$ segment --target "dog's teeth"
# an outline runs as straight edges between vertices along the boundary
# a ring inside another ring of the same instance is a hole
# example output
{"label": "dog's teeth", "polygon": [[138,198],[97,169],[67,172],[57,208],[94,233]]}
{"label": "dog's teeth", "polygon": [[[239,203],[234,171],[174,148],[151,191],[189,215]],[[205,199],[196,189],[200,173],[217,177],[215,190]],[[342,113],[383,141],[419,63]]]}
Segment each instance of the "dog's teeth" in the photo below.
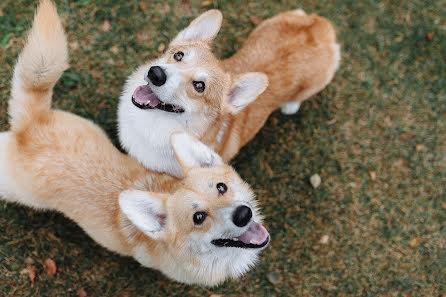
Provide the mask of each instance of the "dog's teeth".
{"label": "dog's teeth", "polygon": [[234,238],[231,240],[235,241],[238,241],[238,238]]}

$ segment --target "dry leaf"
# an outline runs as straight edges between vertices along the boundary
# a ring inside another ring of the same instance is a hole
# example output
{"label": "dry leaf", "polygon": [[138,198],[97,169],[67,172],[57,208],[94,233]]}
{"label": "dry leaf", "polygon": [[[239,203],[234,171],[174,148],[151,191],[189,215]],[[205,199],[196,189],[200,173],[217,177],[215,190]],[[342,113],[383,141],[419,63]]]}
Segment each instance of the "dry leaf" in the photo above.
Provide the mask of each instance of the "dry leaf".
{"label": "dry leaf", "polygon": [[427,35],[427,38],[428,40],[432,40],[434,37],[434,33],[433,32],[429,32]]}
{"label": "dry leaf", "polygon": [[421,242],[421,238],[417,237],[415,238],[414,238],[409,242],[409,246],[412,248],[413,248],[417,247],[420,243]]}
{"label": "dry leaf", "polygon": [[315,174],[310,177],[310,182],[313,187],[314,188],[318,188],[321,183],[321,177],[317,174]]}
{"label": "dry leaf", "polygon": [[442,204],[442,209],[446,210],[446,202]]}
{"label": "dry leaf", "polygon": [[30,265],[34,264],[34,260],[30,257],[27,257],[24,262],[26,262],[24,263]]}
{"label": "dry leaf", "polygon": [[396,42],[400,42],[404,39],[404,35],[400,35],[398,36],[393,40]]}
{"label": "dry leaf", "polygon": [[56,264],[52,259],[48,258],[44,261],[43,267],[44,265],[44,269],[48,277],[50,277],[54,276],[57,270]]}
{"label": "dry leaf", "polygon": [[201,3],[201,7],[207,7],[211,5],[212,3],[212,1],[204,1]]}
{"label": "dry leaf", "polygon": [[32,284],[34,284],[37,273],[37,269],[33,266],[28,266],[19,273],[23,274],[27,274]]}
{"label": "dry leaf", "polygon": [[371,180],[374,180],[372,181],[376,180],[377,175],[375,171],[373,171],[369,172],[369,173]]}
{"label": "dry leaf", "polygon": [[82,297],[86,297],[87,295],[87,294],[84,289],[80,289],[77,293],[77,296]]}
{"label": "dry leaf", "polygon": [[3,16],[4,14],[2,9],[0,9],[0,16]]}
{"label": "dry leaf", "polygon": [[160,45],[158,47],[157,51],[159,52],[163,52],[164,51],[166,46],[165,45],[164,43],[160,43]]}
{"label": "dry leaf", "polygon": [[418,152],[425,152],[427,151],[427,147],[425,145],[421,144],[417,144],[415,149],[417,153]]}
{"label": "dry leaf", "polygon": [[69,43],[69,47],[73,50],[75,50],[79,48],[79,43],[78,41],[74,41]]}
{"label": "dry leaf", "polygon": [[114,54],[118,54],[119,50],[119,49],[116,45],[112,47],[111,46],[110,51]]}
{"label": "dry leaf", "polygon": [[274,177],[274,172],[266,162],[265,164],[265,168],[267,172],[269,177],[271,178]]}
{"label": "dry leaf", "polygon": [[223,297],[223,295],[217,294],[211,294],[210,297]]}
{"label": "dry leaf", "polygon": [[414,135],[415,137],[415,134],[411,132],[405,132],[401,134],[401,137],[404,139],[408,139],[413,137]]}
{"label": "dry leaf", "polygon": [[251,23],[253,23],[255,25],[259,24],[261,20],[257,17],[255,16],[251,16],[250,19]]}
{"label": "dry leaf", "polygon": [[335,118],[333,119],[326,122],[329,126],[330,125],[335,124],[337,120]]}
{"label": "dry leaf", "polygon": [[100,27],[102,31],[106,32],[110,31],[111,27],[111,23],[107,20],[103,22]]}
{"label": "dry leaf", "polygon": [[327,235],[323,235],[320,240],[319,243],[324,244],[328,244],[329,240],[329,236]]}
{"label": "dry leaf", "polygon": [[140,2],[139,6],[142,11],[145,12],[147,10],[147,6],[144,2]]}
{"label": "dry leaf", "polygon": [[270,283],[273,284],[277,284],[280,280],[280,274],[277,272],[271,272],[267,274],[267,278]]}

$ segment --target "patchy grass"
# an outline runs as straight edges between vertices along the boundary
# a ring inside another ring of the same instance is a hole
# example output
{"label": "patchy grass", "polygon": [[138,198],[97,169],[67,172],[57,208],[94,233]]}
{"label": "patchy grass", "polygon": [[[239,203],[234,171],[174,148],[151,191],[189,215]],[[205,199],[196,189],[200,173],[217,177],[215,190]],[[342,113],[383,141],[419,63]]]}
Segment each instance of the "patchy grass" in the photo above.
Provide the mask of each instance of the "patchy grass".
{"label": "patchy grass", "polygon": [[[343,53],[341,68],[328,88],[303,105],[297,116],[285,116],[276,111],[255,139],[244,148],[233,163],[238,171],[253,187],[262,202],[267,224],[272,235],[272,244],[264,251],[259,266],[242,278],[211,289],[174,283],[155,271],[144,268],[131,259],[117,256],[98,246],[73,222],[54,212],[40,212],[0,201],[0,296],[50,296],[75,295],[81,287],[91,296],[208,296],[212,294],[258,296],[444,296],[446,292],[446,50],[446,7],[442,0],[382,1],[362,0],[320,1],[216,1],[208,7],[201,7],[201,1],[158,1],[90,0],[72,1],[62,0],[57,3],[68,33],[72,66],[55,89],[54,106],[93,120],[104,128],[116,143],[116,113],[118,98],[126,77],[139,64],[149,57],[155,57],[161,43],[165,44],[194,17],[211,7],[221,9],[226,20],[214,47],[219,56],[228,57],[241,45],[254,26],[250,21],[251,15],[264,19],[286,10],[300,8],[326,16],[336,24]],[[13,65],[32,17],[36,1],[3,0],[0,5],[0,131],[8,129],[6,111]],[[45,258],[53,258],[60,270],[51,279],[42,271]],[[34,285],[21,272],[28,264],[38,268]],[[315,172],[322,176],[322,185],[316,190],[310,186],[309,177]],[[280,273],[282,279],[274,286],[265,277],[271,270]],[[110,22],[109,32],[102,31],[104,21]],[[326,245],[319,241],[324,235],[329,236]]]}

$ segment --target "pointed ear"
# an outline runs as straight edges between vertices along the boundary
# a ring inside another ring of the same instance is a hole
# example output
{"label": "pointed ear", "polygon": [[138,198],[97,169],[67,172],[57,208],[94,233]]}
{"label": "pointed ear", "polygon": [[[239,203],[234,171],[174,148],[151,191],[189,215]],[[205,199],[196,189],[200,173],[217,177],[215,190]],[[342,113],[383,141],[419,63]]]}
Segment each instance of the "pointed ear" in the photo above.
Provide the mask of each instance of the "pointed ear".
{"label": "pointed ear", "polygon": [[199,40],[208,41],[212,41],[217,35],[220,29],[222,21],[222,13],[218,10],[209,10],[201,15],[191,22],[191,24],[177,35],[173,41],[173,42],[180,41],[195,41]]}
{"label": "pointed ear", "polygon": [[195,138],[184,132],[174,132],[171,136],[171,144],[178,160],[184,172],[185,172],[189,169],[196,167],[206,168],[207,167],[212,167],[223,164],[221,157],[210,148]]}
{"label": "pointed ear", "polygon": [[268,79],[267,74],[255,72],[247,73],[240,76],[236,79],[232,85],[227,98],[226,105],[232,114],[236,114],[252,102],[261,94],[265,91],[268,85]]}
{"label": "pointed ear", "polygon": [[119,205],[121,210],[136,227],[145,234],[154,239],[158,238],[164,234],[166,227],[166,212],[164,208],[163,201],[166,198],[160,193],[152,193],[135,190],[130,190],[124,191],[119,195]]}

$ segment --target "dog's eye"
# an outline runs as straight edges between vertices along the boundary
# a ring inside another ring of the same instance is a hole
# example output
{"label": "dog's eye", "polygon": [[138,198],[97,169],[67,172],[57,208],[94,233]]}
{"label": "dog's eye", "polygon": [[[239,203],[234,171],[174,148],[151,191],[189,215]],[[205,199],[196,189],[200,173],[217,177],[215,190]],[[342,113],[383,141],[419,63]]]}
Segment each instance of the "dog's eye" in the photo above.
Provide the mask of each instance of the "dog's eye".
{"label": "dog's eye", "polygon": [[173,56],[174,59],[179,62],[180,61],[181,61],[184,56],[184,53],[181,51],[177,51],[179,52],[176,52]]}
{"label": "dog's eye", "polygon": [[193,216],[193,220],[195,225],[201,225],[205,220],[207,216],[207,213],[203,212],[195,212]]}
{"label": "dog's eye", "polygon": [[205,88],[205,83],[202,81],[193,81],[193,85],[195,89],[198,93],[200,93],[204,92]]}
{"label": "dog's eye", "polygon": [[222,195],[227,192],[228,188],[226,184],[222,183],[218,183],[216,186],[219,193],[219,194],[223,194]]}

